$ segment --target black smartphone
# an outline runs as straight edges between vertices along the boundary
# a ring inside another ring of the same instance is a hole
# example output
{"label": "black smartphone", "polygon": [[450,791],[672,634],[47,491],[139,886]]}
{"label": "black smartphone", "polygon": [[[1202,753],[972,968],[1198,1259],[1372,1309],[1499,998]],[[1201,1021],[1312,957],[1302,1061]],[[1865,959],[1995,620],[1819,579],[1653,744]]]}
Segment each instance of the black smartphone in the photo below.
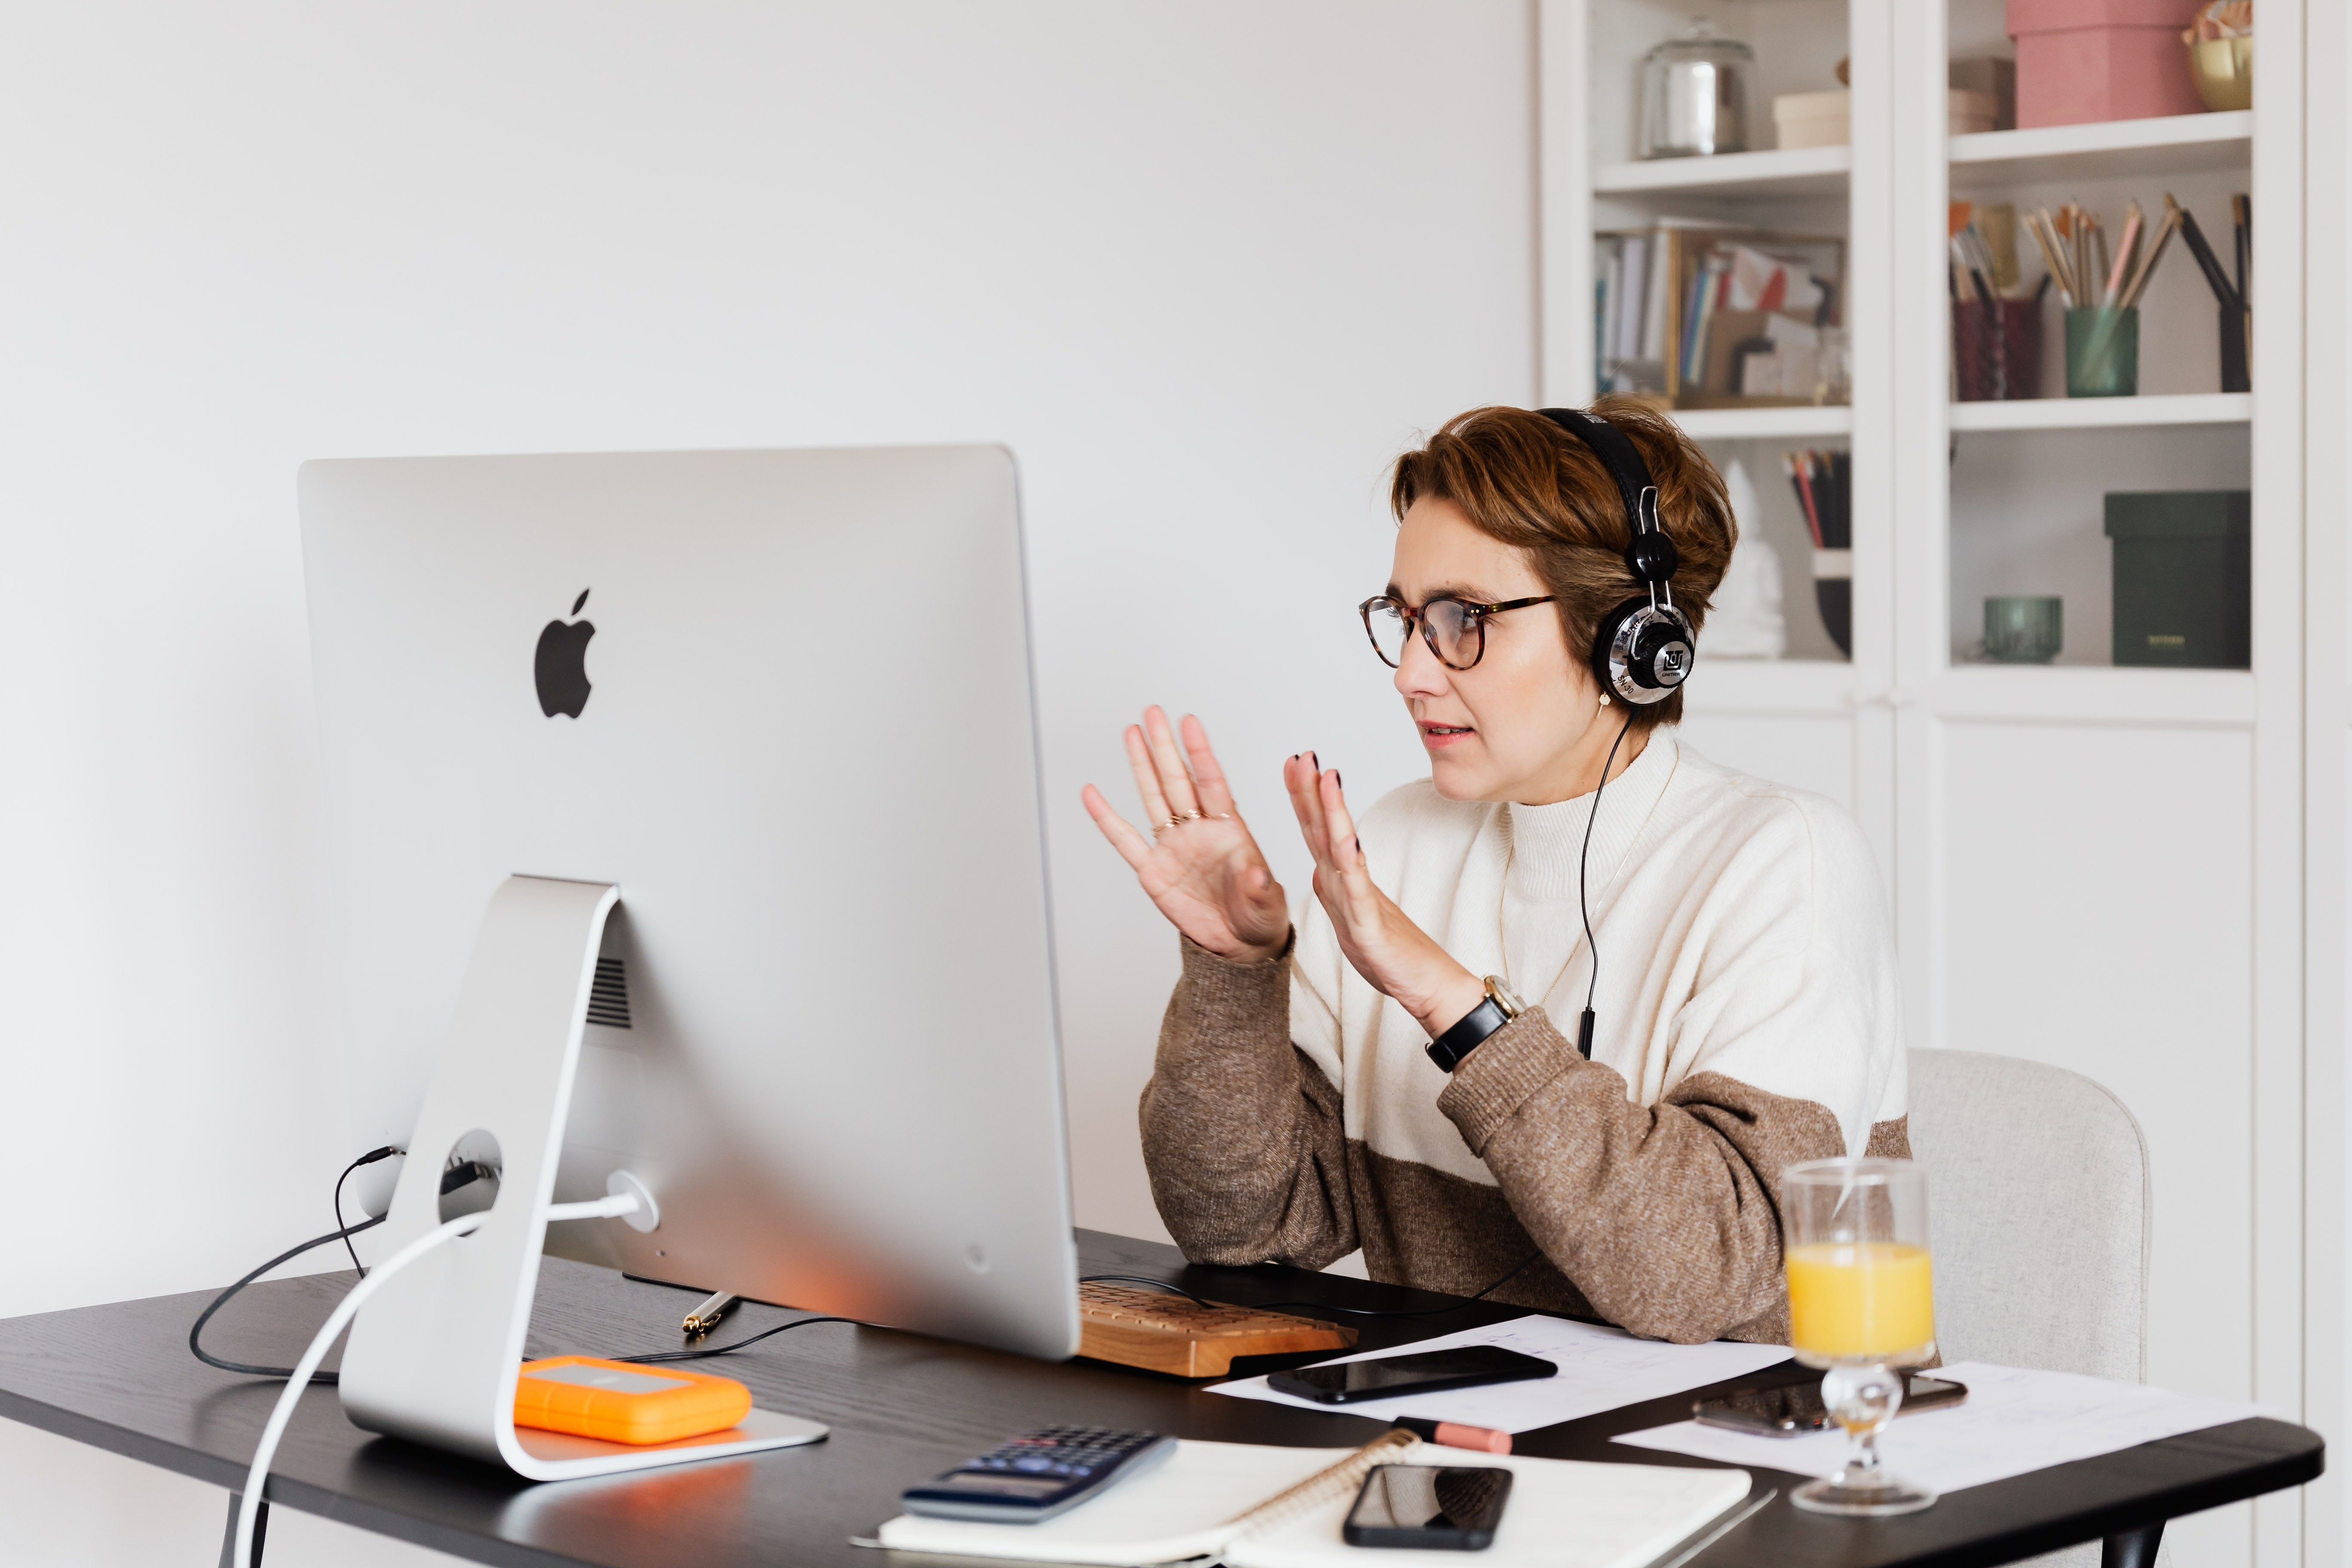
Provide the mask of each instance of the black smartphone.
{"label": "black smartphone", "polygon": [[[1824,1403],[1818,1382],[1811,1381],[1774,1388],[1740,1390],[1720,1397],[1694,1403],[1694,1418],[1704,1424],[1773,1436],[1792,1436],[1825,1429],[1834,1423]],[[1966,1401],[1966,1384],[1914,1373],[1907,1377],[1905,1396],[1896,1417],[1951,1406]]]}
{"label": "black smartphone", "polygon": [[1492,1384],[1552,1377],[1559,1369],[1550,1362],[1495,1346],[1468,1346],[1455,1349],[1299,1368],[1270,1373],[1267,1384],[1277,1392],[1323,1404],[1344,1404]]}
{"label": "black smartphone", "polygon": [[1345,1543],[1360,1547],[1478,1551],[1490,1547],[1511,1488],[1514,1472],[1501,1468],[1382,1465],[1370,1471],[1342,1528]]}

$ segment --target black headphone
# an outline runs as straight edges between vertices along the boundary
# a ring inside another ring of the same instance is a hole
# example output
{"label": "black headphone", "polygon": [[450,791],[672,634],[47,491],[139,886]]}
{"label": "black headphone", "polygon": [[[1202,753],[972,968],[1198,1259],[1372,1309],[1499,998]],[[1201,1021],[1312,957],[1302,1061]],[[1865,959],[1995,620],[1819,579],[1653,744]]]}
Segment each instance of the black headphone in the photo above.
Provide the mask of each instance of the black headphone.
{"label": "black headphone", "polygon": [[1585,410],[1544,407],[1537,411],[1587,445],[1617,481],[1632,532],[1625,558],[1630,572],[1647,587],[1647,596],[1627,599],[1600,622],[1589,658],[1604,705],[1614,699],[1637,705],[1655,704],[1672,695],[1686,679],[1696,660],[1696,631],[1687,616],[1673,604],[1669,580],[1680,563],[1677,549],[1662,529],[1657,513],[1657,489],[1643,459],[1631,439],[1605,417]]}

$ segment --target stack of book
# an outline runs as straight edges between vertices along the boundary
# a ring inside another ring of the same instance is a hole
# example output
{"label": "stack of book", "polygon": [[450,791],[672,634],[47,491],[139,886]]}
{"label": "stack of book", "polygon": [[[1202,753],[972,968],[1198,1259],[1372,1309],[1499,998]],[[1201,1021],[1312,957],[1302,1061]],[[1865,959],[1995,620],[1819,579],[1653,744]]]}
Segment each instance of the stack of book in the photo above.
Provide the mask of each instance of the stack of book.
{"label": "stack of book", "polygon": [[1679,407],[1842,401],[1845,395],[1843,356],[1837,344],[1840,242],[1741,231],[1696,220],[1663,219],[1651,230],[1600,237],[1596,263],[1595,384],[1609,392],[1654,395]]}
{"label": "stack of book", "polygon": [[1781,459],[1812,542],[1815,595],[1825,629],[1841,651],[1851,657],[1853,561],[1851,452],[1811,449],[1784,453]]}
{"label": "stack of book", "polygon": [[1817,552],[1851,550],[1851,452],[1830,450],[1802,450],[1782,454],[1782,462]]}

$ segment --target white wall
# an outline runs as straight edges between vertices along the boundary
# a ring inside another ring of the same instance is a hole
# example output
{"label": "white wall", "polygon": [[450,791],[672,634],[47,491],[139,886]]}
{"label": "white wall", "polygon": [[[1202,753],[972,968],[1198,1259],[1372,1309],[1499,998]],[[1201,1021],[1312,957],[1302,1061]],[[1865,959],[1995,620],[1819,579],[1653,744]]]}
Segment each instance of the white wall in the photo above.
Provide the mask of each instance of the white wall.
{"label": "white wall", "polygon": [[[310,702],[291,478],[320,455],[1004,439],[1021,455],[1032,537],[1079,1218],[1090,1225],[1158,1235],[1135,1151],[1134,1110],[1175,946],[1076,805],[1087,778],[1126,799],[1117,728],[1148,700],[1202,710],[1290,871],[1276,768],[1312,745],[1365,796],[1417,771],[1418,752],[1350,611],[1386,574],[1382,466],[1413,433],[1467,405],[1533,394],[1530,23],[1522,0],[748,5],[534,3],[18,6],[0,63],[0,523],[8,549],[0,584],[0,856],[11,894],[0,917],[0,1179],[68,1201],[15,1205],[0,1316],[213,1284],[321,1224],[345,1145],[312,975]],[[210,1562],[218,1527],[200,1488],[0,1423],[0,1557],[39,1563]],[[280,1530],[273,1563],[347,1554],[324,1528]],[[954,758],[940,758],[940,810],[954,811]]]}

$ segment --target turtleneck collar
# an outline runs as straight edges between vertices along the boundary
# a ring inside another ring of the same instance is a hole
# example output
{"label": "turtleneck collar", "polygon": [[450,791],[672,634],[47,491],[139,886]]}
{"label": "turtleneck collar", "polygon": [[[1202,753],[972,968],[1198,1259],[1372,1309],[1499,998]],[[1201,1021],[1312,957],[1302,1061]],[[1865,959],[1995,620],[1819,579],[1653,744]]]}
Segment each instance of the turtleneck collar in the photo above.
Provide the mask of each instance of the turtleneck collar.
{"label": "turtleneck collar", "polygon": [[1504,812],[1511,855],[1507,891],[1517,900],[1530,902],[1573,900],[1578,897],[1580,862],[1588,820],[1592,820],[1588,885],[1594,894],[1610,884],[1622,860],[1656,805],[1675,771],[1678,752],[1674,737],[1663,728],[1652,731],[1639,757],[1602,789],[1598,817],[1593,819],[1591,793],[1547,805],[1509,804]]}

